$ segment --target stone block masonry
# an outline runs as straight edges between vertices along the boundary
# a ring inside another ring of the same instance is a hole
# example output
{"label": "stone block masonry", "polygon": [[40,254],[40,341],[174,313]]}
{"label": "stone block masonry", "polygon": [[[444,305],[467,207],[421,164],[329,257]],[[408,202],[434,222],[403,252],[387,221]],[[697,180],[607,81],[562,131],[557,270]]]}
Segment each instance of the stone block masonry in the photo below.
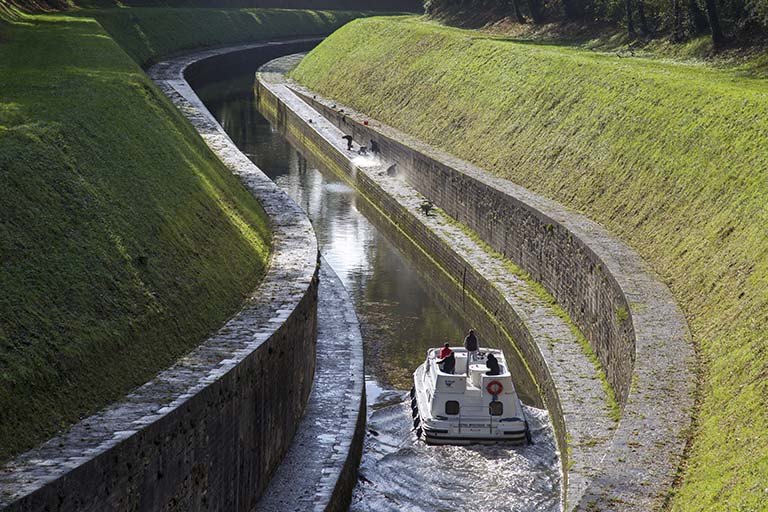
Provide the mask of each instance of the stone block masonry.
{"label": "stone block masonry", "polygon": [[342,512],[348,510],[353,488],[357,482],[357,470],[362,453],[365,433],[366,412],[362,336],[351,299],[341,281],[327,262],[322,259],[318,311],[318,344],[315,383],[306,412],[289,451],[256,507],[259,512]]}
{"label": "stone block masonry", "polygon": [[[564,462],[567,509],[650,510],[661,507],[681,460],[692,413],[694,380],[693,353],[685,322],[670,293],[631,249],[593,222],[527,190],[493,176],[338,104],[323,99],[293,84],[280,83],[275,74],[265,72],[257,85],[261,110],[287,133],[333,168],[350,173],[358,183],[376,179],[346,161],[338,130],[331,135],[317,118],[329,120],[345,133],[352,134],[357,142],[378,141],[384,160],[396,163],[409,185],[475,232],[494,249],[527,271],[553,295],[584,333],[597,354],[622,407],[622,421],[606,430],[595,424],[595,440],[608,439],[600,448],[596,466],[576,467]],[[554,421],[562,456],[590,447],[591,441],[572,439],[571,429],[589,408],[568,403],[575,395],[558,376],[573,370],[568,360],[560,361],[560,349],[548,354],[543,340],[535,338],[527,322],[517,322],[513,314],[503,324],[516,331],[516,341],[523,346],[531,339],[540,350],[525,355]],[[415,240],[429,240],[425,227],[410,222],[380,188],[379,194],[372,199]],[[459,280],[464,270],[435,249],[433,255],[439,264]],[[303,97],[305,108],[295,103],[287,94],[291,89]],[[488,311],[500,311],[491,302]],[[517,320],[526,317],[518,310]],[[365,195],[370,191],[358,186]]]}
{"label": "stone block masonry", "polygon": [[[310,395],[314,375],[317,332],[318,245],[311,224],[300,208],[236,148],[187,84],[182,72],[190,64],[233,49],[203,52],[159,64],[148,73],[198,130],[206,142],[256,197],[267,212],[273,232],[273,257],[264,279],[245,302],[241,311],[207,341],[120,402],[77,424],[66,433],[25,454],[0,469],[0,510],[61,512],[68,511],[252,511],[292,441]],[[242,49],[275,48],[275,44],[238,47]],[[287,52],[301,47],[288,46]]]}

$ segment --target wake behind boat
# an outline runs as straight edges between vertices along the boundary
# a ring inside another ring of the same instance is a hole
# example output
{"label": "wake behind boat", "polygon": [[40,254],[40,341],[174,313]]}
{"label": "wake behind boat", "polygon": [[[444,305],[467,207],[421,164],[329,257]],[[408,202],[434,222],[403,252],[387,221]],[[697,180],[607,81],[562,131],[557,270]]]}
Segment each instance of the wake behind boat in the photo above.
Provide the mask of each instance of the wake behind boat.
{"label": "wake behind boat", "polygon": [[[414,425],[418,435],[422,434],[428,444],[460,444],[505,442],[510,443],[531,443],[531,435],[522,405],[517,395],[502,350],[486,349],[479,352],[469,352],[462,347],[450,347],[454,360],[447,358],[440,360],[441,347],[428,349],[426,359],[414,373],[414,387],[411,391]],[[498,368],[489,360],[498,362]]]}

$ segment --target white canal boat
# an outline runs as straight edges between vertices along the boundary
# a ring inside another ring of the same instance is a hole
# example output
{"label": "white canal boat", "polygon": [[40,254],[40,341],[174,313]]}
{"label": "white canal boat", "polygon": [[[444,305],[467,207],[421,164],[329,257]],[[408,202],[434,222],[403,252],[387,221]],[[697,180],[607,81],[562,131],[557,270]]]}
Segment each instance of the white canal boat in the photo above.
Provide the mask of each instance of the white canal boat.
{"label": "white canal boat", "polygon": [[[484,349],[478,354],[470,354],[463,348],[451,347],[455,358],[455,367],[453,373],[445,373],[438,364],[441,348],[428,349],[425,363],[420,365],[414,373],[414,387],[411,392],[414,426],[418,435],[423,435],[427,444],[513,443],[531,443],[531,437],[527,420],[521,403],[517,395],[502,350]],[[499,375],[488,375],[487,357],[492,353],[499,363]]]}

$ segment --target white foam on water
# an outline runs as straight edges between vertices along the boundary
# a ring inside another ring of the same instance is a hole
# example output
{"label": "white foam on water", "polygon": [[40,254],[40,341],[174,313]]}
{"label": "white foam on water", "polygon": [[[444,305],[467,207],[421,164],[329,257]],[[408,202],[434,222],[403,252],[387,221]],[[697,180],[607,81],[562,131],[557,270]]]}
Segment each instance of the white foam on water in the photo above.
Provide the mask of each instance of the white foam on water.
{"label": "white foam on water", "polygon": [[375,167],[381,165],[381,161],[378,157],[370,155],[359,155],[352,158],[352,163],[359,167]]}
{"label": "white foam on water", "polygon": [[481,445],[459,446],[429,446],[417,439],[413,431],[407,393],[389,390],[380,393],[371,409],[364,452],[359,471],[360,478],[354,492],[350,510],[356,512],[402,511],[478,511],[513,512],[556,511],[560,509],[560,495],[561,475],[553,431],[546,411],[525,406],[535,444],[529,446]]}
{"label": "white foam on water", "polygon": [[324,183],[323,187],[327,192],[332,193],[346,194],[356,192],[353,188],[343,183],[334,182]]}

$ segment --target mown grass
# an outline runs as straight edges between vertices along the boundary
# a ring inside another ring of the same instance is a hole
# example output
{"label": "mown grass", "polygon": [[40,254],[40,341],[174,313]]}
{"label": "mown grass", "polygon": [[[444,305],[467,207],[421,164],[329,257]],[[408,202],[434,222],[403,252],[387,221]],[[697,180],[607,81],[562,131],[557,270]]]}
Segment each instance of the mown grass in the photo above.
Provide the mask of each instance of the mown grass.
{"label": "mown grass", "polygon": [[266,214],[238,180],[213,156],[193,129],[131,59],[92,19],[57,15],[21,16],[5,21],[0,42],[0,318],[0,460],[5,460],[143,383],[224,323],[263,276],[269,256],[271,235]]}
{"label": "mown grass", "polygon": [[200,47],[233,44],[244,42],[264,41],[280,38],[329,34],[347,22],[366,14],[358,11],[334,11],[267,9],[226,9],[126,8],[118,9],[90,10],[81,11],[81,15],[95,17],[124,50],[142,65],[147,65],[168,54]]}
{"label": "mown grass", "polygon": [[768,501],[768,399],[768,178],[768,83],[732,71],[601,54],[572,48],[507,41],[473,31],[446,28],[414,18],[381,18],[352,22],[322,43],[292,74],[307,86],[556,200],[595,219],[636,248],[669,285],[684,310],[703,362],[700,411],[681,486],[673,491],[672,510],[761,510]]}

